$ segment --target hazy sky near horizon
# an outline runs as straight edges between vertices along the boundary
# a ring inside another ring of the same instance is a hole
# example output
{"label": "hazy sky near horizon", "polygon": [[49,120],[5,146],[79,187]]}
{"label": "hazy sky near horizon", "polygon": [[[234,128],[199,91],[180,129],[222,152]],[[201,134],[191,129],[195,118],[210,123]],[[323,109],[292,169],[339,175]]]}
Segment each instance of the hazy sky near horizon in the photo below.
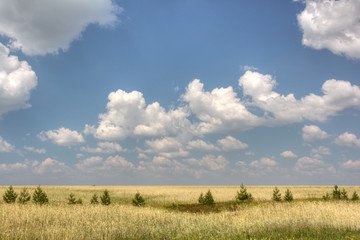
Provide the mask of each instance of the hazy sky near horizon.
{"label": "hazy sky near horizon", "polygon": [[239,1],[199,0],[157,0],[153,1],[105,0],[31,0],[23,1],[1,0],[0,5],[0,184],[29,185],[67,184],[74,185],[92,184],[101,185],[235,185],[243,183],[247,185],[360,185],[360,8],[360,0]]}

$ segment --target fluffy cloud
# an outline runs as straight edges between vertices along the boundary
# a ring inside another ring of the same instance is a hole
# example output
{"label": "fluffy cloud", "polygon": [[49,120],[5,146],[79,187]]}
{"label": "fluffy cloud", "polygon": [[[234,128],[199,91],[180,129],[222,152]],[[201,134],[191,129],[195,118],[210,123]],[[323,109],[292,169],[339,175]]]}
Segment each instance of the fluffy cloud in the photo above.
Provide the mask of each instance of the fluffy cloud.
{"label": "fluffy cloud", "polygon": [[28,165],[24,163],[15,163],[13,164],[0,164],[0,172],[11,172],[16,171],[23,170],[28,168]]}
{"label": "fluffy cloud", "polygon": [[66,173],[72,170],[64,163],[50,158],[46,158],[43,162],[40,163],[36,161],[32,163],[33,171],[33,172],[38,174],[53,173]]}
{"label": "fluffy cloud", "polygon": [[70,146],[79,144],[84,142],[83,136],[76,131],[74,131],[62,127],[56,130],[51,130],[44,132],[43,130],[38,136],[42,142],[43,141],[51,140],[52,142],[62,146]]}
{"label": "fluffy cloud", "polygon": [[321,130],[318,126],[312,125],[307,125],[302,128],[302,137],[304,141],[312,141],[325,139],[329,136],[328,135],[325,131]]}
{"label": "fluffy cloud", "polygon": [[0,136],[0,152],[13,152],[15,149],[15,147],[6,141]]}
{"label": "fluffy cloud", "polygon": [[112,142],[99,142],[97,145],[99,146],[95,148],[85,147],[81,147],[80,150],[83,151],[91,153],[103,153],[110,154],[118,152],[122,152],[127,151],[121,147],[118,143]]}
{"label": "fluffy cloud", "polygon": [[321,159],[323,155],[331,155],[331,152],[329,148],[322,146],[320,146],[320,147],[316,149],[314,147],[311,151],[311,156],[314,158]]}
{"label": "fluffy cloud", "polygon": [[299,159],[298,160],[294,168],[295,172],[311,176],[317,175],[330,174],[335,174],[336,172],[335,168],[334,167],[330,165],[325,163],[323,160],[314,158],[312,157],[303,157]]}
{"label": "fluffy cloud", "polygon": [[360,2],[356,0],[305,0],[306,8],[298,16],[298,21],[303,33],[302,43],[307,46],[317,49],[328,49],[335,54],[344,54],[349,57],[354,58],[360,58]]}
{"label": "fluffy cloud", "polygon": [[291,151],[287,151],[289,150],[285,151],[280,154],[282,157],[289,158],[295,158],[298,156]]}
{"label": "fluffy cloud", "polygon": [[79,170],[90,173],[98,171],[110,171],[126,169],[133,169],[135,168],[134,164],[128,161],[124,158],[121,156],[118,155],[114,156],[110,156],[105,160],[101,157],[97,156],[95,157],[91,157],[81,161],[75,165]]}
{"label": "fluffy cloud", "polygon": [[27,108],[31,106],[28,102],[30,98],[30,93],[37,85],[37,77],[35,73],[27,62],[23,61],[19,61],[17,57],[9,54],[9,49],[0,43],[0,117],[4,114],[10,111]]}
{"label": "fluffy cloud", "polygon": [[273,167],[277,166],[278,164],[275,160],[268,158],[261,158],[260,160],[256,160],[250,163],[249,166],[252,167],[260,169],[266,168]]}
{"label": "fluffy cloud", "polygon": [[46,149],[40,148],[42,149],[37,149],[33,147],[28,146],[24,146],[24,149],[28,151],[40,154],[44,154],[46,153]]}
{"label": "fluffy cloud", "polygon": [[226,158],[221,155],[217,156],[217,157],[213,155],[207,155],[199,159],[195,159],[193,158],[184,160],[184,162],[188,163],[188,164],[200,166],[207,168],[211,170],[221,170],[225,168],[229,163],[229,162]]}
{"label": "fluffy cloud", "polygon": [[286,124],[303,121],[305,119],[313,121],[324,121],[328,119],[328,117],[337,115],[341,111],[350,107],[358,107],[360,103],[360,88],[346,81],[332,79],[325,81],[322,87],[323,96],[312,94],[304,97],[299,100],[296,99],[292,93],[285,96],[273,91],[276,84],[276,81],[269,75],[264,75],[257,72],[247,71],[239,80],[239,84],[243,89],[244,96],[250,96],[252,101],[247,102],[249,105],[257,107],[264,111],[263,121],[259,121],[260,124],[269,126]]}
{"label": "fluffy cloud", "polygon": [[172,109],[167,112],[163,109],[157,101],[147,106],[141,92],[135,91],[128,93],[119,89],[118,91],[110,93],[108,97],[109,101],[107,104],[107,113],[101,114],[99,116],[100,120],[99,125],[95,130],[88,126],[86,130],[89,132],[95,132],[95,137],[102,139],[123,139],[129,136],[148,136],[171,135],[175,135],[186,130],[186,129],[190,130],[190,123],[187,118],[189,114],[185,108]]}
{"label": "fluffy cloud", "polygon": [[342,167],[349,170],[360,170],[360,160],[352,161],[353,160],[349,160],[341,164]]}
{"label": "fluffy cloud", "polygon": [[0,2],[0,34],[5,35],[11,39],[9,45],[13,48],[22,50],[25,54],[30,55],[53,53],[54,54],[58,53],[59,49],[66,51],[72,41],[81,37],[81,32],[90,24],[94,23],[103,26],[110,26],[117,22],[117,14],[121,12],[121,8],[119,7],[110,0],[94,0],[90,1],[82,0],[73,1],[73,0],[52,1],[44,0],[29,0],[22,2],[10,0],[4,0]]}
{"label": "fluffy cloud", "polygon": [[336,144],[341,146],[354,147],[360,148],[360,139],[355,135],[351,133],[346,132],[336,138],[335,141]]}
{"label": "fluffy cloud", "polygon": [[187,148],[190,149],[195,150],[212,151],[219,151],[220,149],[214,145],[210,143],[208,143],[202,140],[198,139],[196,140],[195,140],[188,142]]}
{"label": "fluffy cloud", "polygon": [[247,144],[243,143],[240,141],[231,136],[227,136],[226,138],[218,140],[217,143],[221,146],[224,151],[237,150],[239,150],[247,148],[248,146]]}

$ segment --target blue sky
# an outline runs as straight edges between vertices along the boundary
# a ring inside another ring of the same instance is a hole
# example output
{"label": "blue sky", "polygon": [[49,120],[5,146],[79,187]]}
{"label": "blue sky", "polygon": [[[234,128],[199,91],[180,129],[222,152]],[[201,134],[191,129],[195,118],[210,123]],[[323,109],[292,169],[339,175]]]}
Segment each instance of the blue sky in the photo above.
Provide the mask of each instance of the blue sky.
{"label": "blue sky", "polygon": [[71,184],[146,185],[151,184],[268,185],[334,185],[359,185],[360,181],[360,59],[360,4],[359,0],[321,1],[314,0],[296,1],[126,1],[96,0],[90,1],[62,1],[32,0],[25,3],[7,0],[0,2],[0,184]]}

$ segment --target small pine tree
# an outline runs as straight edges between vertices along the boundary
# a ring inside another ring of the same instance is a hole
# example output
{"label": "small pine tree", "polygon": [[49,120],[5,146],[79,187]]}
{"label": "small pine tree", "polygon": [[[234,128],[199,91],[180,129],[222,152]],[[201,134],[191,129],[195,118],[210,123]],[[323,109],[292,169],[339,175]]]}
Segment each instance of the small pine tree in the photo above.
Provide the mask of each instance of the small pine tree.
{"label": "small pine tree", "polygon": [[100,196],[102,206],[103,205],[110,205],[111,201],[111,200],[108,190],[105,190],[102,196]]}
{"label": "small pine tree", "polygon": [[138,191],[135,195],[134,199],[132,199],[132,201],[134,206],[143,206],[145,204],[145,200],[143,198]]}
{"label": "small pine tree", "polygon": [[277,201],[281,201],[281,195],[280,191],[276,186],[275,189],[273,191],[273,195],[272,200]]}
{"label": "small pine tree", "polygon": [[322,196],[322,199],[325,201],[331,200],[329,199],[331,198],[329,193],[326,193],[326,194]]}
{"label": "small pine tree", "polygon": [[212,195],[210,190],[208,190],[208,191],[205,195],[205,196],[201,193],[199,198],[198,201],[200,204],[205,205],[211,205],[215,203]]}
{"label": "small pine tree", "polygon": [[292,193],[288,188],[285,193],[284,200],[289,202],[292,201],[293,201],[293,197]]}
{"label": "small pine tree", "polygon": [[340,190],[336,184],[334,187],[334,189],[332,194],[332,198],[336,200],[340,200],[341,198],[341,194]]}
{"label": "small pine tree", "polygon": [[99,203],[97,194],[94,194],[91,199],[90,202],[92,204],[98,204]]}
{"label": "small pine tree", "polygon": [[28,191],[26,187],[24,187],[22,191],[20,193],[18,200],[18,202],[22,204],[26,204],[29,200],[30,202],[31,197],[29,192]]}
{"label": "small pine tree", "polygon": [[240,190],[239,192],[238,190],[236,197],[235,197],[237,201],[252,201],[253,199],[252,195],[250,194],[252,193],[247,193],[247,191],[246,187],[242,184],[241,183]]}
{"label": "small pine tree", "polygon": [[48,198],[45,192],[42,190],[40,186],[38,186],[34,193],[32,199],[33,197],[33,202],[36,204],[42,205],[43,204],[48,203]]}
{"label": "small pine tree", "polygon": [[83,202],[81,198],[80,197],[77,201],[76,199],[76,204],[82,204]]}
{"label": "small pine tree", "polygon": [[340,199],[344,200],[348,200],[348,195],[346,190],[345,189],[344,187],[340,193]]}
{"label": "small pine tree", "polygon": [[359,196],[355,190],[352,195],[352,196],[351,200],[354,201],[355,201],[359,200]]}
{"label": "small pine tree", "polygon": [[17,197],[17,193],[14,190],[12,186],[13,185],[10,185],[6,192],[5,192],[3,196],[3,200],[7,203],[15,203]]}
{"label": "small pine tree", "polygon": [[71,205],[76,204],[76,199],[74,194],[72,193],[71,192],[68,198],[68,204]]}

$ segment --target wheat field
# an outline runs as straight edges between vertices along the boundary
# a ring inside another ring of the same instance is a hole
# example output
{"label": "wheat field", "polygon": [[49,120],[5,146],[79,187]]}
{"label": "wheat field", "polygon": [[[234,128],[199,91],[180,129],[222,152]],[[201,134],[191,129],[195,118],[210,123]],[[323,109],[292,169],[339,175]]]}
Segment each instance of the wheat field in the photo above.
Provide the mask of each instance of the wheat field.
{"label": "wheat field", "polygon": [[[49,203],[41,206],[30,202],[24,205],[16,203],[11,205],[0,200],[0,239],[360,239],[360,201],[322,201],[321,197],[327,192],[332,193],[332,186],[278,186],[283,195],[287,187],[292,191],[295,201],[274,203],[271,199],[274,186],[247,186],[248,191],[253,195],[255,201],[250,204],[234,204],[235,208],[227,208],[216,212],[196,213],[179,210],[176,206],[189,204],[196,205],[200,193],[211,189],[216,204],[234,202],[239,186],[42,186],[49,199]],[[90,204],[90,198],[95,192],[99,197],[105,189],[109,190],[112,204],[108,206]],[[131,201],[137,191],[145,198],[146,204],[143,208],[132,206]],[[67,205],[67,199],[70,193],[83,199],[83,205]],[[360,186],[345,187],[350,197],[353,191],[360,193]],[[0,186],[1,197],[9,186]],[[14,186],[15,191],[19,193],[24,186]],[[27,186],[32,194],[37,186]]]}

